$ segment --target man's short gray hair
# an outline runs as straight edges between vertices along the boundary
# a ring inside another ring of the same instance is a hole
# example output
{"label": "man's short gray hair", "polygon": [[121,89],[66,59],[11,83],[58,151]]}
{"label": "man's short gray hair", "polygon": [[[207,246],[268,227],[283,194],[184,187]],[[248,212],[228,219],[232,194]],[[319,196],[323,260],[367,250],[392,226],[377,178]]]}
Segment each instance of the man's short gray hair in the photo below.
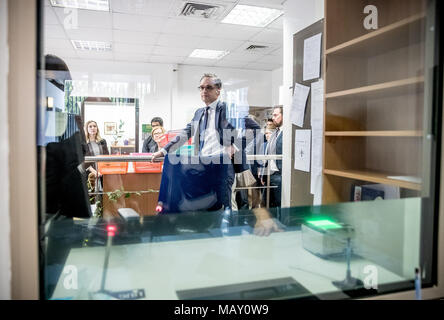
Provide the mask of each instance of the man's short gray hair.
{"label": "man's short gray hair", "polygon": [[201,81],[205,78],[211,78],[215,86],[219,89],[223,88],[222,87],[222,82],[220,78],[215,74],[210,73],[206,73],[201,77],[200,81]]}

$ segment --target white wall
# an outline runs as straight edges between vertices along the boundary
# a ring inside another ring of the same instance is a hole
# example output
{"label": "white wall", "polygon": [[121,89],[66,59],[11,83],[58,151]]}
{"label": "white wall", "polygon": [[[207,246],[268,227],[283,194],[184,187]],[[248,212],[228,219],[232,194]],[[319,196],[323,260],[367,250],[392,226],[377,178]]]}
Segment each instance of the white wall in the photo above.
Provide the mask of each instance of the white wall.
{"label": "white wall", "polygon": [[[284,20],[283,33],[284,39],[283,86],[282,90],[283,94],[282,100],[284,107],[284,121],[283,130],[284,134],[283,141],[283,172],[291,172],[292,168],[291,159],[292,134],[290,121],[285,121],[285,119],[290,119],[290,109],[292,97],[292,90],[288,88],[293,87],[293,35],[303,29],[316,22],[324,17],[324,0],[314,0],[310,1],[304,0],[293,0],[284,2]],[[291,174],[283,175],[282,182],[282,207],[290,207],[291,183]]]}
{"label": "white wall", "polygon": [[9,51],[7,40],[8,29],[7,0],[0,0],[0,178],[0,269],[0,300],[11,299],[11,263],[10,240],[9,184],[9,164],[8,160],[9,156],[8,131],[7,80],[9,61],[8,55]]}
{"label": "white wall", "polygon": [[[72,59],[66,58],[65,60],[71,72],[74,83],[74,95],[98,97],[103,96],[113,96],[133,98],[137,96],[140,100],[140,113],[139,120],[140,124],[147,123],[155,116],[161,116],[164,120],[164,125],[167,130],[184,128],[191,119],[196,109],[203,105],[197,88],[201,77],[205,73],[215,73],[222,79],[224,91],[248,87],[248,94],[247,101],[250,106],[273,106],[272,92],[277,91],[282,82],[279,72],[273,74],[271,71],[262,71],[239,69],[197,66],[141,63],[126,63],[122,62]],[[139,134],[140,138],[139,145],[141,150],[142,144],[141,127]]]}
{"label": "white wall", "polygon": [[[65,60],[71,72],[72,77],[74,81],[83,81],[85,85],[76,85],[74,95],[95,97],[112,96],[130,98],[139,98],[140,103],[139,124],[140,122],[139,135],[140,139],[139,144],[141,150],[143,141],[142,139],[141,124],[150,123],[151,119],[156,116],[162,117],[165,120],[171,118],[171,97],[174,86],[175,73],[173,72],[174,66],[167,64],[131,63],[108,61],[72,59],[66,58]],[[164,125],[167,129],[171,129],[171,122],[165,121]]]}
{"label": "white wall", "polygon": [[273,70],[272,73],[272,103],[273,106],[279,105],[283,104],[283,68],[278,68],[280,69]]}
{"label": "white wall", "polygon": [[[135,139],[135,107],[133,104],[129,105],[120,105],[117,107],[114,105],[97,105],[92,103],[85,106],[85,123],[90,120],[96,121],[101,137],[107,141],[109,151],[114,140],[114,136],[119,134],[119,129],[120,119],[124,122],[122,129],[121,138],[118,139],[118,144],[123,146],[124,140]],[[117,134],[105,134],[104,126],[105,122],[112,122],[116,123]]]}

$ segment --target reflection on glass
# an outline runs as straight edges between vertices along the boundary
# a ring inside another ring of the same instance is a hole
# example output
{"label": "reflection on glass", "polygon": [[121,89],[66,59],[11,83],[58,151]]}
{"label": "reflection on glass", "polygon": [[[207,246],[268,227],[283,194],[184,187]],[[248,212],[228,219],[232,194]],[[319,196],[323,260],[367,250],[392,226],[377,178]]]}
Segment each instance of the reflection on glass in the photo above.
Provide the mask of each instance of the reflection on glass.
{"label": "reflection on glass", "polygon": [[[282,55],[282,30],[272,20],[245,39],[248,29],[214,20],[209,36],[175,34],[180,31],[196,32],[185,18],[162,17],[167,9],[158,0],[147,5],[111,4],[110,15],[123,9],[128,19],[115,18],[112,27],[104,26],[100,32],[112,34],[111,52],[60,51],[52,33],[45,29],[46,51],[59,53],[65,71],[48,67],[42,71],[42,100],[47,102],[38,119],[38,143],[41,156],[40,202],[45,218],[42,247],[44,299],[334,299],[372,296],[396,290],[412,289],[415,268],[431,263],[420,260],[424,236],[428,234],[422,216],[432,216],[429,184],[434,178],[428,167],[434,157],[428,136],[432,122],[431,101],[433,84],[428,73],[436,65],[427,58],[434,42],[428,33],[435,21],[425,10],[425,0],[388,0],[375,2],[381,14],[377,30],[367,30],[354,15],[362,17],[362,1],[331,0],[326,8],[324,20],[299,31],[286,46],[294,49],[293,84],[305,85],[311,91],[303,110],[303,127],[292,124],[292,98],[283,83],[289,72],[271,62]],[[303,82],[304,34],[314,36],[322,31],[321,77]],[[308,156],[310,172],[294,169],[295,158],[302,154],[295,143],[297,130],[310,130],[312,151]],[[189,57],[199,42],[222,48],[224,55],[206,59]],[[258,39],[269,39],[263,44],[251,44]],[[79,33],[96,30],[81,26]],[[296,18],[290,10],[288,19]],[[89,128],[92,119],[96,128]]]}
{"label": "reflection on glass", "polygon": [[[358,204],[346,204],[313,208],[307,207],[290,209],[270,210],[263,209],[237,212],[193,212],[177,215],[162,215],[154,217],[82,221],[54,221],[47,236],[48,246],[48,264],[46,270],[58,270],[59,275],[48,279],[46,285],[55,289],[47,298],[56,299],[111,299],[129,292],[138,292],[135,298],[158,299],[209,299],[223,296],[228,299],[235,297],[246,299],[255,293],[263,298],[289,298],[293,297],[319,299],[363,296],[384,292],[394,283],[402,283],[405,288],[411,288],[414,275],[414,267],[418,262],[419,233],[415,225],[419,220],[418,201],[414,199],[379,202],[376,206],[369,202]],[[355,284],[338,290],[338,284],[349,276],[358,280]]]}

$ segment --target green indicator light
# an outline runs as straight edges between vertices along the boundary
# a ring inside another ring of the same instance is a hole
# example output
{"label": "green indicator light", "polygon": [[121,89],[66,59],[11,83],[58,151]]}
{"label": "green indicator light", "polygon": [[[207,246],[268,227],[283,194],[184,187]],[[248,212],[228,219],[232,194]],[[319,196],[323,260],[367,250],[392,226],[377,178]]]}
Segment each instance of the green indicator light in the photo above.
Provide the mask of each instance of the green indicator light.
{"label": "green indicator light", "polygon": [[318,228],[326,230],[329,229],[338,229],[342,228],[342,226],[330,220],[307,220],[307,223],[312,225]]}

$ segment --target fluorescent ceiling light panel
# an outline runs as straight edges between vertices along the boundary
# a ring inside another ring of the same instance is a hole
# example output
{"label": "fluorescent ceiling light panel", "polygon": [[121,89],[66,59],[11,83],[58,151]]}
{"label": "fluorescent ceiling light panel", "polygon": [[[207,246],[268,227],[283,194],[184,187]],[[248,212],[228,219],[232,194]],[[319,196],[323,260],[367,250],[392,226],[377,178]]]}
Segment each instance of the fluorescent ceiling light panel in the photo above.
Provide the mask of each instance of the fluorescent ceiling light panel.
{"label": "fluorescent ceiling light panel", "polygon": [[253,6],[243,5],[236,5],[232,10],[222,21],[222,23],[236,24],[243,25],[259,27],[265,27],[281,15],[284,14],[282,10],[273,9],[269,8]]}
{"label": "fluorescent ceiling light panel", "polygon": [[111,43],[107,42],[93,41],[75,40],[71,40],[71,41],[73,45],[76,50],[86,51],[103,52],[111,51],[112,47]]}
{"label": "fluorescent ceiling light panel", "polygon": [[71,8],[80,9],[92,10],[101,11],[110,11],[109,2],[109,0],[50,0],[52,6],[55,7]]}
{"label": "fluorescent ceiling light panel", "polygon": [[199,49],[195,49],[190,55],[189,57],[193,58],[212,59],[217,59],[217,60],[222,58],[228,54],[229,54],[229,51],[219,51],[215,50]]}

